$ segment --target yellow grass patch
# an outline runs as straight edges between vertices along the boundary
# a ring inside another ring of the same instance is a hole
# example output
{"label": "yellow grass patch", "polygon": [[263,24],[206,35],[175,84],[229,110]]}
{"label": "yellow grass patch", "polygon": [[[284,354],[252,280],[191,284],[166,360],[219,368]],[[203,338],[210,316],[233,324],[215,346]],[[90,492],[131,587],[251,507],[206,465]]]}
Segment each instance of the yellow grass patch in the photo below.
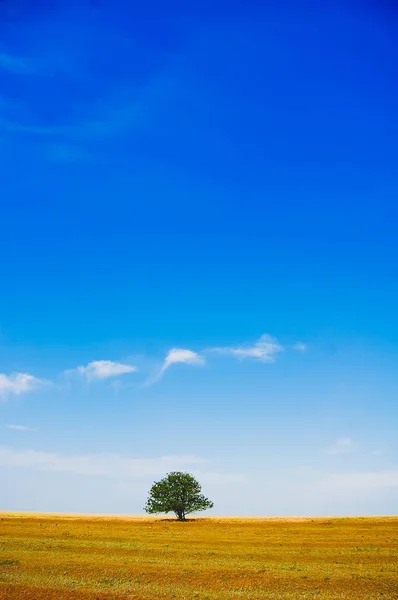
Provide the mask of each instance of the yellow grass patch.
{"label": "yellow grass patch", "polygon": [[134,517],[12,514],[2,513],[0,517],[0,600],[108,600],[115,599],[148,600],[165,599],[188,600],[286,600],[294,598],[312,598],[361,600],[398,599],[398,518],[301,518],[279,519],[203,518],[182,523],[167,519]]}

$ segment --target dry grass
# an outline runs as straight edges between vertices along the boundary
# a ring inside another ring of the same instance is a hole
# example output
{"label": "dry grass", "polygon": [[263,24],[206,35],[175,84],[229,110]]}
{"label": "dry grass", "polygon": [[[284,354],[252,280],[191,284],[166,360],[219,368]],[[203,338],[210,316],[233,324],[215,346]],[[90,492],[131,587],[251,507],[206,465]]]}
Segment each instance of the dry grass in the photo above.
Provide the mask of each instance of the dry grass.
{"label": "dry grass", "polygon": [[299,598],[347,599],[351,600],[398,599],[398,518],[307,518],[273,519],[203,518],[185,523],[151,518],[127,518],[39,515],[13,515],[1,514],[0,519],[0,600],[105,600],[118,599],[151,600],[161,599],[194,600],[284,600]]}

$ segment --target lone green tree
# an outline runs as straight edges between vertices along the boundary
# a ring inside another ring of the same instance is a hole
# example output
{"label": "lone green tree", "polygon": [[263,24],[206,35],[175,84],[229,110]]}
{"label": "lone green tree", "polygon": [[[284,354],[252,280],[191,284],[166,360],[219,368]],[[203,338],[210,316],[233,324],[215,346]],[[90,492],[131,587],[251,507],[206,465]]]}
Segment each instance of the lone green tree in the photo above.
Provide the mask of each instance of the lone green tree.
{"label": "lone green tree", "polygon": [[185,521],[187,514],[212,508],[215,505],[201,493],[201,486],[197,480],[190,474],[185,472],[169,472],[162,480],[155,482],[149,492],[149,496],[146,503],[145,510],[149,514],[174,512],[179,521]]}

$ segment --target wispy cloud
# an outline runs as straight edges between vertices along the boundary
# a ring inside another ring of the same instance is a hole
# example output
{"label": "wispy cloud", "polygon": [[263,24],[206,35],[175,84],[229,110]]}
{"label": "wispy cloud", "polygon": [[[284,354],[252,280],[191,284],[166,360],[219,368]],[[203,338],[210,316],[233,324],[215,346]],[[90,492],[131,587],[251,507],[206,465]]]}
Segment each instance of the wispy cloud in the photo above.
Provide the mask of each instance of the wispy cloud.
{"label": "wispy cloud", "polygon": [[347,438],[341,438],[336,441],[333,446],[332,446],[327,450],[327,454],[332,455],[344,454],[351,452],[356,449],[357,445],[351,438],[345,437]]}
{"label": "wispy cloud", "polygon": [[305,344],[301,342],[297,342],[294,346],[293,344],[293,349],[302,353],[306,352],[308,348],[309,347]]}
{"label": "wispy cloud", "polygon": [[121,363],[105,360],[101,360],[99,361],[93,361],[88,364],[89,365],[76,367],[77,369],[65,371],[66,375],[73,372],[77,372],[86,377],[88,381],[98,379],[100,380],[132,373],[137,371],[136,367],[132,365]]}
{"label": "wispy cloud", "polygon": [[27,426],[19,425],[7,424],[6,427],[13,430],[24,431],[33,431],[33,429]]}
{"label": "wispy cloud", "polygon": [[195,471],[195,475],[199,478],[201,482],[207,485],[214,485],[235,484],[246,484],[248,480],[247,476],[243,474],[210,472],[202,471]]}
{"label": "wispy cloud", "polygon": [[[113,139],[118,136],[125,137],[129,131],[153,130],[155,118],[163,105],[159,103],[159,93],[164,93],[173,84],[166,76],[156,73],[137,90],[136,86],[122,84],[111,90],[105,99],[98,99],[98,95],[94,96],[88,104],[82,104],[79,119],[71,118],[66,121],[64,116],[53,123],[38,122],[33,116],[29,120],[13,117],[0,119],[1,128],[12,135],[18,133],[25,134],[50,142],[48,153],[51,158],[69,162],[71,158],[88,160],[92,158],[92,142],[96,141]],[[86,146],[88,142],[90,151]]]}
{"label": "wispy cloud", "polygon": [[85,163],[91,162],[91,154],[80,145],[77,144],[57,143],[46,145],[46,156],[54,162],[62,164],[87,162]]}
{"label": "wispy cloud", "polygon": [[4,374],[0,374],[0,397],[3,397],[9,394],[18,395],[38,389],[49,384],[51,382],[39,379],[26,373],[14,373],[8,376]]}
{"label": "wispy cloud", "polygon": [[5,52],[0,52],[0,69],[14,74],[27,74],[32,72],[32,66],[27,59],[15,56]]}
{"label": "wispy cloud", "polygon": [[45,471],[64,472],[89,475],[125,476],[129,477],[152,476],[160,475],[171,470],[180,470],[189,466],[202,465],[208,462],[201,457],[180,455],[172,456],[164,456],[157,458],[131,458],[116,454],[105,453],[101,454],[73,455],[66,456],[55,453],[43,452],[32,450],[19,451],[6,447],[0,447],[0,467],[37,469]]}
{"label": "wispy cloud", "polygon": [[188,349],[174,348],[168,352],[162,365],[155,373],[155,374],[149,377],[143,386],[147,387],[155,383],[160,380],[168,368],[174,364],[182,363],[201,366],[205,364],[205,360],[197,353]]}
{"label": "wispy cloud", "polygon": [[384,488],[398,487],[398,469],[394,469],[376,472],[363,472],[336,474],[329,474],[319,482],[322,488],[336,492],[343,490],[350,491],[370,489],[368,490]]}
{"label": "wispy cloud", "polygon": [[235,347],[220,347],[212,348],[208,351],[224,354],[232,355],[239,359],[251,358],[263,362],[271,363],[275,362],[277,355],[284,349],[277,340],[268,334],[263,334],[254,345],[246,345]]}
{"label": "wispy cloud", "polygon": [[27,450],[19,451],[9,447],[0,447],[0,468],[27,469],[51,472],[69,473],[79,475],[135,478],[146,477],[160,477],[173,470],[188,470],[196,476],[205,484],[213,485],[244,484],[247,480],[244,475],[236,473],[221,473],[205,470],[204,466],[211,461],[200,457],[187,455],[177,455],[163,456],[156,458],[133,458],[111,453],[79,455],[62,455],[55,453]]}

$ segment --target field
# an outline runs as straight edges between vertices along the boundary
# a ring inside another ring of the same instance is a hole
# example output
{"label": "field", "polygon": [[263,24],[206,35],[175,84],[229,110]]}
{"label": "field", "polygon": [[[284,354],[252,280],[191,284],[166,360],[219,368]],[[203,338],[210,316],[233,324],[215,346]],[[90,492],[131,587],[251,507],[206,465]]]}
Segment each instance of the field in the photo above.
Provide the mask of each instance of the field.
{"label": "field", "polygon": [[152,600],[161,599],[192,600],[285,600],[297,598],[344,599],[398,599],[398,518],[327,518],[267,519],[203,518],[181,523],[166,519],[35,515],[8,515],[4,512],[0,517],[0,600],[107,600],[116,599]]}

